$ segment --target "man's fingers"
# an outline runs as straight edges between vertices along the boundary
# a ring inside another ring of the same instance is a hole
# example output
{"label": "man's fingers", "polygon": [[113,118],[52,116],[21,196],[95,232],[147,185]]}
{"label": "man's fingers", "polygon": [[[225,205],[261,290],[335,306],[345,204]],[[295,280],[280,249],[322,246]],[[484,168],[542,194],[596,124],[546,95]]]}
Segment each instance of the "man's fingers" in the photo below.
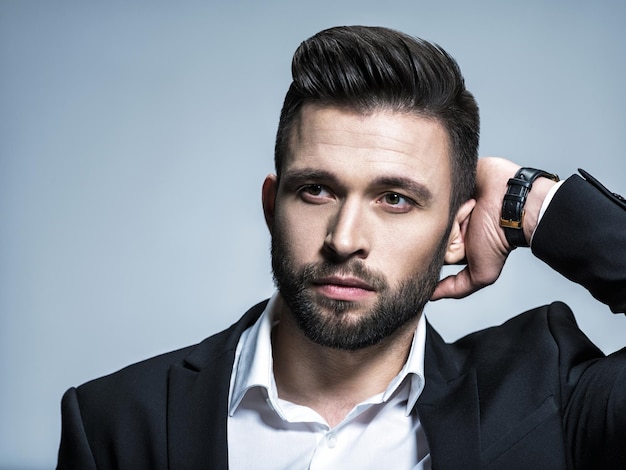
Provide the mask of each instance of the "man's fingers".
{"label": "man's fingers", "polygon": [[445,298],[452,298],[459,299],[467,296],[478,290],[482,286],[477,286],[473,283],[467,267],[455,275],[448,276],[439,282],[431,298],[433,301]]}

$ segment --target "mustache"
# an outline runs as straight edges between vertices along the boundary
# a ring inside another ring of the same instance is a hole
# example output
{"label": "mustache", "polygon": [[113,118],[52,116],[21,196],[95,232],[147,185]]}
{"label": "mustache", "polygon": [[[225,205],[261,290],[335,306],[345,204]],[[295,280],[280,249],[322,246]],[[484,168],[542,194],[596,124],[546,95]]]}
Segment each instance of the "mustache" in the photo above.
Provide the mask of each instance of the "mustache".
{"label": "mustache", "polygon": [[377,291],[387,290],[388,286],[385,276],[371,269],[367,268],[358,260],[353,260],[339,265],[327,261],[323,261],[319,263],[310,263],[304,266],[301,272],[301,278],[305,283],[309,284],[321,279],[334,276],[345,277],[353,277],[362,281],[370,286]]}

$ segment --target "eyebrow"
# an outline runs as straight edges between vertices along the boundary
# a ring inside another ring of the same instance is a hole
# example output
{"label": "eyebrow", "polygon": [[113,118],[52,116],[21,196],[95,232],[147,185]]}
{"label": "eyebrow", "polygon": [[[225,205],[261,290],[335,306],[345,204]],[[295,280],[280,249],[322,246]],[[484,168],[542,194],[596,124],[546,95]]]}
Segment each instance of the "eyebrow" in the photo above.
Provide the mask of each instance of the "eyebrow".
{"label": "eyebrow", "polygon": [[[431,190],[426,185],[411,178],[392,175],[384,175],[373,179],[369,185],[373,187],[393,187],[408,192],[410,196],[414,197],[423,204],[429,203],[433,197]],[[283,177],[288,184],[293,184],[309,180],[326,182],[332,184],[340,185],[341,183],[333,173],[320,169],[304,168],[302,169],[292,169],[285,171]]]}
{"label": "eyebrow", "polygon": [[284,172],[282,178],[289,182],[297,182],[309,180],[321,180],[333,183],[339,183],[338,179],[330,172],[325,170],[306,168],[302,169],[291,169]]}

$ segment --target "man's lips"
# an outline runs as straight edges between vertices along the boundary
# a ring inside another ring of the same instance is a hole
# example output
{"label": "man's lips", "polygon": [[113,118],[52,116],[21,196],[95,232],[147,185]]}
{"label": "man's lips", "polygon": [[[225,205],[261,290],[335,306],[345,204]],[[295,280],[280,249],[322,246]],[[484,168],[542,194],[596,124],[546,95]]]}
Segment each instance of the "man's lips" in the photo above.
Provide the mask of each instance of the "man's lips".
{"label": "man's lips", "polygon": [[356,302],[364,299],[374,294],[375,290],[373,286],[358,278],[351,277],[330,276],[313,281],[313,287],[321,294],[331,299]]}

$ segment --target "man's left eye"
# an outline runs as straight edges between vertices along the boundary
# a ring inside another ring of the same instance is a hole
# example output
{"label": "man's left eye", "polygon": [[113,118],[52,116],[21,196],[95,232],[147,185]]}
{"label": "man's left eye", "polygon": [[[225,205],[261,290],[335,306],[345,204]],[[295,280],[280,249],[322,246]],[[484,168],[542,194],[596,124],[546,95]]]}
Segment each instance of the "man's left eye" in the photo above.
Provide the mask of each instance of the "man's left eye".
{"label": "man's left eye", "polygon": [[404,196],[398,193],[387,193],[384,197],[384,202],[391,205],[407,205],[412,204],[410,200]]}
{"label": "man's left eye", "polygon": [[400,204],[405,200],[400,194],[396,193],[390,193],[385,195],[385,202],[392,205],[396,205]]}
{"label": "man's left eye", "polygon": [[383,195],[381,202],[390,209],[397,212],[401,212],[410,210],[414,206],[413,201],[399,193],[390,192]]}

